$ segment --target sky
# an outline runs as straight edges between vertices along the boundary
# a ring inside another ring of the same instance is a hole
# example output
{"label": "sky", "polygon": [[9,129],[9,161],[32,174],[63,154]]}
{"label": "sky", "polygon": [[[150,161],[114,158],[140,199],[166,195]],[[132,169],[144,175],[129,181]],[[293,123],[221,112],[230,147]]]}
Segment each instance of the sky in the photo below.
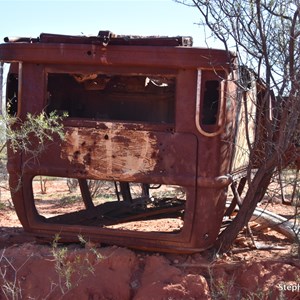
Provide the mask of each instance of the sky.
{"label": "sky", "polygon": [[[192,36],[194,41],[194,46],[201,47],[207,47],[204,28],[198,25],[200,18],[200,14],[195,7],[188,7],[171,0],[95,0],[91,1],[77,0],[65,0],[61,1],[57,0],[38,0],[32,1],[18,0],[20,1],[12,0],[6,1],[0,0],[0,9],[1,13],[0,22],[0,43],[3,42],[4,37],[37,37],[42,33],[51,33],[75,35],[97,35],[100,30],[108,30],[116,34],[133,35]],[[210,38],[208,46],[214,48],[219,48],[221,47]]]}

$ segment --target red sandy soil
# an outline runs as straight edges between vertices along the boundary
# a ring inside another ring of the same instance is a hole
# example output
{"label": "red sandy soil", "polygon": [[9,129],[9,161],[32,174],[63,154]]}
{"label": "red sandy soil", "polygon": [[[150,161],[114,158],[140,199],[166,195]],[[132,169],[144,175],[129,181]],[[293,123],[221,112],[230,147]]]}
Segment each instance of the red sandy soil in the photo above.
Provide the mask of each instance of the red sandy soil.
{"label": "red sandy soil", "polygon": [[[132,299],[136,300],[141,299],[250,299],[300,299],[300,263],[297,244],[293,244],[284,236],[273,230],[255,231],[258,225],[254,222],[251,223],[257,245],[268,245],[267,249],[254,249],[252,242],[246,231],[241,233],[231,251],[225,255],[219,255],[210,251],[190,255],[168,254],[136,251],[131,249],[114,246],[106,246],[89,242],[64,245],[52,243],[38,243],[29,236],[24,233],[12,207],[8,206],[0,210],[0,299],[104,299],[121,300]],[[268,205],[268,209],[285,216],[293,214],[295,208],[272,203]],[[57,183],[47,183],[47,193],[51,193],[51,188],[58,189]],[[8,203],[9,199],[6,194],[2,193],[1,202]],[[37,205],[43,205],[44,197]]]}

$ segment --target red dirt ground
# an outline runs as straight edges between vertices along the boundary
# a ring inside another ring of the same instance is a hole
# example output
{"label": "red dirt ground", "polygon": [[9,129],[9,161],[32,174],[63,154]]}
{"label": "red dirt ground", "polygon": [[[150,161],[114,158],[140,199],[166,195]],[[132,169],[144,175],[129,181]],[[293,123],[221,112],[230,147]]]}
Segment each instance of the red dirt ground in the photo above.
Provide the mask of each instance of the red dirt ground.
{"label": "red dirt ground", "polygon": [[[257,245],[269,246],[260,250],[254,249],[250,238],[245,231],[240,234],[230,253],[222,256],[208,251],[191,255],[185,255],[142,252],[115,246],[107,246],[91,243],[62,245],[53,243],[47,244],[39,244],[30,237],[24,233],[13,209],[7,206],[0,210],[0,280],[1,286],[0,299],[111,299],[115,300],[138,299],[250,299],[300,299],[300,263],[298,251],[298,245],[292,243],[284,236],[273,230],[255,231],[257,227],[255,222],[251,223]],[[293,214],[295,208],[272,203],[268,205],[268,209],[286,216]],[[51,189],[57,189],[59,185],[53,183],[47,183],[47,195],[40,195],[42,199],[37,205],[42,205]],[[8,204],[9,195],[2,192],[1,202]]]}

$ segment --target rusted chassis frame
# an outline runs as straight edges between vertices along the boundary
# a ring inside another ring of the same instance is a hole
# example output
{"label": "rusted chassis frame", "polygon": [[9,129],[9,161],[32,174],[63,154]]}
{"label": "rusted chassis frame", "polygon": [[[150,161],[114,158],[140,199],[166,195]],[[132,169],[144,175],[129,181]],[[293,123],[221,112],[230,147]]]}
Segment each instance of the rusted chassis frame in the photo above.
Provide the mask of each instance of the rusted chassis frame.
{"label": "rusted chassis frame", "polygon": [[[18,116],[24,120],[27,112],[38,114],[45,108],[46,86],[46,77],[49,72],[90,73],[100,70],[117,73],[170,74],[176,77],[175,122],[171,124],[141,124],[125,122],[109,122],[73,119],[68,119],[64,122],[66,139],[62,142],[54,136],[54,141],[46,145],[46,150],[35,162],[24,153],[14,154],[9,150],[8,167],[12,197],[19,219],[26,230],[38,236],[52,238],[57,233],[64,241],[78,241],[78,234],[97,241],[148,250],[176,252],[194,252],[203,250],[211,246],[217,238],[224,213],[227,187],[231,182],[230,174],[233,153],[232,144],[235,128],[235,98],[237,94],[233,83],[227,80],[231,76],[235,76],[230,67],[234,58],[224,51],[185,47],[119,46],[35,43],[9,43],[0,45],[0,61],[19,63],[18,75],[19,79],[18,104]],[[50,223],[36,212],[31,180],[38,175],[66,177],[84,179],[115,180],[125,182],[136,182],[174,184],[183,186],[186,191],[186,201],[183,228],[177,233],[145,232],[137,232],[87,226]],[[205,71],[225,74],[224,97],[218,124],[198,128],[201,100],[201,79]],[[138,157],[139,149],[144,146],[148,149],[142,158],[137,158],[136,164],[130,165],[131,169],[128,173],[125,163],[116,165],[111,158],[99,163],[98,155],[104,154],[108,142],[113,140],[119,152],[129,147]],[[80,145],[80,153],[86,154],[90,151],[90,163],[86,164],[79,158],[74,159],[75,145],[71,142],[74,136],[88,143]],[[142,169],[138,168],[139,159],[147,160]],[[93,144],[93,152],[88,149]]]}

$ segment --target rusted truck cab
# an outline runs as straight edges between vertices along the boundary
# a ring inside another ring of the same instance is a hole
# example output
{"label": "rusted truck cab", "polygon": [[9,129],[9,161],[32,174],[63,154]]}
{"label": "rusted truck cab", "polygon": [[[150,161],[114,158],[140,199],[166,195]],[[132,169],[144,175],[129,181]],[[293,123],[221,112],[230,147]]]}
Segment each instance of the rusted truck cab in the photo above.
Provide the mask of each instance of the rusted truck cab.
{"label": "rusted truck cab", "polygon": [[[239,115],[241,111],[241,94],[235,83],[238,73],[234,54],[221,50],[191,47],[191,39],[187,37],[163,38],[146,38],[114,36],[101,33],[94,37],[82,37],[42,34],[36,39],[7,40],[0,47],[0,60],[12,63],[7,82],[7,101],[14,100],[11,111],[23,121],[28,113],[36,115],[44,111],[68,115],[63,121],[65,137],[62,141],[55,135],[37,159],[31,159],[30,155],[24,152],[15,155],[9,150],[8,165],[13,202],[20,220],[25,230],[37,236],[52,238],[57,233],[64,241],[77,241],[79,233],[89,239],[106,244],[114,244],[148,250],[179,252],[194,252],[206,249],[212,245],[218,236],[224,213],[228,187],[232,180],[232,173],[242,166],[241,158],[236,159],[239,145],[234,145],[239,139]],[[58,178],[71,178],[79,180],[84,208],[73,212],[50,217],[44,216],[37,209],[32,185],[35,177],[40,175]],[[88,189],[87,180],[100,180],[114,183],[117,191],[115,199],[95,205]],[[178,225],[168,230],[157,225],[157,230],[134,229],[125,225],[134,222],[158,222],[166,219],[175,220]],[[163,186],[177,192],[153,196],[153,189]],[[144,189],[140,197],[134,198],[130,190],[131,185],[139,185]],[[31,147],[35,147],[33,137]]]}

